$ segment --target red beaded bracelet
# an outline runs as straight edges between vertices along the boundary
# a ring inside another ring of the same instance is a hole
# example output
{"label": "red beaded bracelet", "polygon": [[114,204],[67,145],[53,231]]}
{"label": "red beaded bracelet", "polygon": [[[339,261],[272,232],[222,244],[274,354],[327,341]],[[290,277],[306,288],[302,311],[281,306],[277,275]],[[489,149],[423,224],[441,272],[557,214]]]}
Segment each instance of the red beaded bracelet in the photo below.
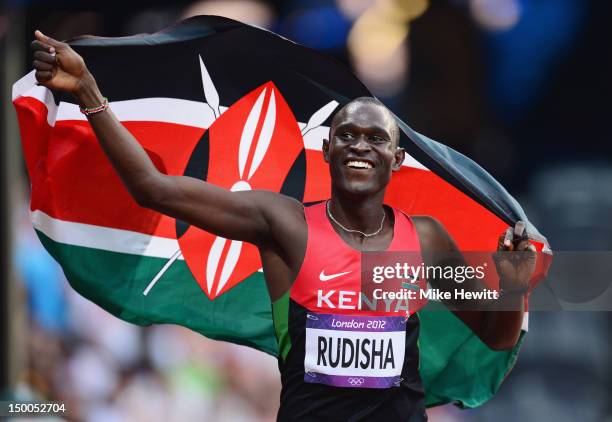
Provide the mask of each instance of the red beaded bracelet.
{"label": "red beaded bracelet", "polygon": [[80,106],[79,108],[80,112],[87,116],[105,111],[108,108],[109,104],[107,97],[103,97],[103,102],[101,105],[94,107],[84,107]]}

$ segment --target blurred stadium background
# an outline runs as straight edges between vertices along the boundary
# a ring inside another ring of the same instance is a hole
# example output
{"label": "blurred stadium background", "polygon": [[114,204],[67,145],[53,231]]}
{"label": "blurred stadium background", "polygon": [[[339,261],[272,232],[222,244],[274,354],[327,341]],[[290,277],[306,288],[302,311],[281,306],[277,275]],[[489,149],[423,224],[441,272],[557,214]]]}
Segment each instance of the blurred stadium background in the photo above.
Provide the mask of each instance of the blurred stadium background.
{"label": "blurred stadium background", "polygon": [[[526,208],[529,216],[557,250],[612,250],[612,128],[610,124],[612,3],[592,0],[290,0],[286,1],[218,0],[164,2],[160,0],[84,2],[80,1],[6,0],[0,7],[0,84],[1,190],[0,229],[1,240],[0,391],[12,399],[65,400],[73,419],[95,421],[164,421],[169,420],[274,421],[280,389],[275,359],[258,352],[204,338],[178,326],[140,327],[123,323],[80,297],[68,286],[61,271],[37,240],[28,218],[28,182],[20,152],[19,134],[10,96],[11,84],[30,69],[29,43],[36,28],[60,40],[83,34],[118,36],[155,31],[180,19],[197,14],[219,14],[260,26],[334,56],[351,67],[376,95],[414,128],[470,156],[500,180]],[[479,409],[462,411],[449,405],[429,410],[431,421],[612,421],[611,313],[565,312],[538,312],[531,316],[530,329],[517,365],[495,398]]]}

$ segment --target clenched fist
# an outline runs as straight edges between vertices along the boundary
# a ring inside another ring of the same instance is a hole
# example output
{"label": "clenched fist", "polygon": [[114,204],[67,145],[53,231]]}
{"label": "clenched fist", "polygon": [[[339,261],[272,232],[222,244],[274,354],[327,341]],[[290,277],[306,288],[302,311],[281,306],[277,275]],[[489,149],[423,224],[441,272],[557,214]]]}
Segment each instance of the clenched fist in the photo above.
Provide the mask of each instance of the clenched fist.
{"label": "clenched fist", "polygon": [[50,89],[64,91],[74,94],[80,89],[83,82],[88,76],[88,71],[86,66],[82,57],[78,54],[67,44],[56,40],[43,34],[43,33],[37,30],[35,34],[36,39],[30,44],[33,51],[33,66],[35,70],[35,77],[40,84]]}
{"label": "clenched fist", "polygon": [[507,293],[526,293],[529,288],[529,282],[534,272],[536,265],[536,250],[534,246],[524,234],[525,225],[522,221],[518,221],[515,228],[508,227],[504,234],[499,237],[497,251],[494,255],[495,262],[500,279],[500,288]]}

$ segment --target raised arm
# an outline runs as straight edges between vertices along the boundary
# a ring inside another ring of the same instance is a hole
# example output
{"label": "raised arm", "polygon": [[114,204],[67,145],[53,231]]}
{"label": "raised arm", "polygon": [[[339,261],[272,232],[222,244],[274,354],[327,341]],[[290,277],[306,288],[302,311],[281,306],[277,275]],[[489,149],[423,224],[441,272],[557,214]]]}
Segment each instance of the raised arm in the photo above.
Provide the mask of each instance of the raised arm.
{"label": "raised arm", "polygon": [[[269,212],[277,213],[286,207],[296,207],[296,201],[273,192],[259,191],[233,192],[193,178],[180,176],[169,176],[159,172],[145,151],[138,142],[109,109],[103,112],[89,115],[88,120],[95,133],[100,144],[122,181],[138,204],[192,224],[214,234],[231,239],[241,240],[257,244],[267,241],[272,234],[269,223],[270,217]],[[42,85],[51,89],[65,91],[74,95],[79,105],[86,108],[100,106],[104,100],[93,76],[88,70],[82,58],[68,44],[60,42],[36,31],[35,39],[32,43],[34,68],[37,81]]]}

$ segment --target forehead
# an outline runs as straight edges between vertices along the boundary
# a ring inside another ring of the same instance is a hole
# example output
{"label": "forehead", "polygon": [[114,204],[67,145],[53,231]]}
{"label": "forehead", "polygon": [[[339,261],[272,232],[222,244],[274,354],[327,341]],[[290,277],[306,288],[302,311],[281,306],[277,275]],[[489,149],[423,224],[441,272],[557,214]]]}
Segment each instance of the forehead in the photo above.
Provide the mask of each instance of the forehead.
{"label": "forehead", "polygon": [[334,121],[336,127],[347,124],[368,128],[373,127],[382,129],[390,132],[392,127],[393,121],[387,110],[383,106],[373,103],[366,103],[357,102],[353,103],[350,103],[340,110]]}

